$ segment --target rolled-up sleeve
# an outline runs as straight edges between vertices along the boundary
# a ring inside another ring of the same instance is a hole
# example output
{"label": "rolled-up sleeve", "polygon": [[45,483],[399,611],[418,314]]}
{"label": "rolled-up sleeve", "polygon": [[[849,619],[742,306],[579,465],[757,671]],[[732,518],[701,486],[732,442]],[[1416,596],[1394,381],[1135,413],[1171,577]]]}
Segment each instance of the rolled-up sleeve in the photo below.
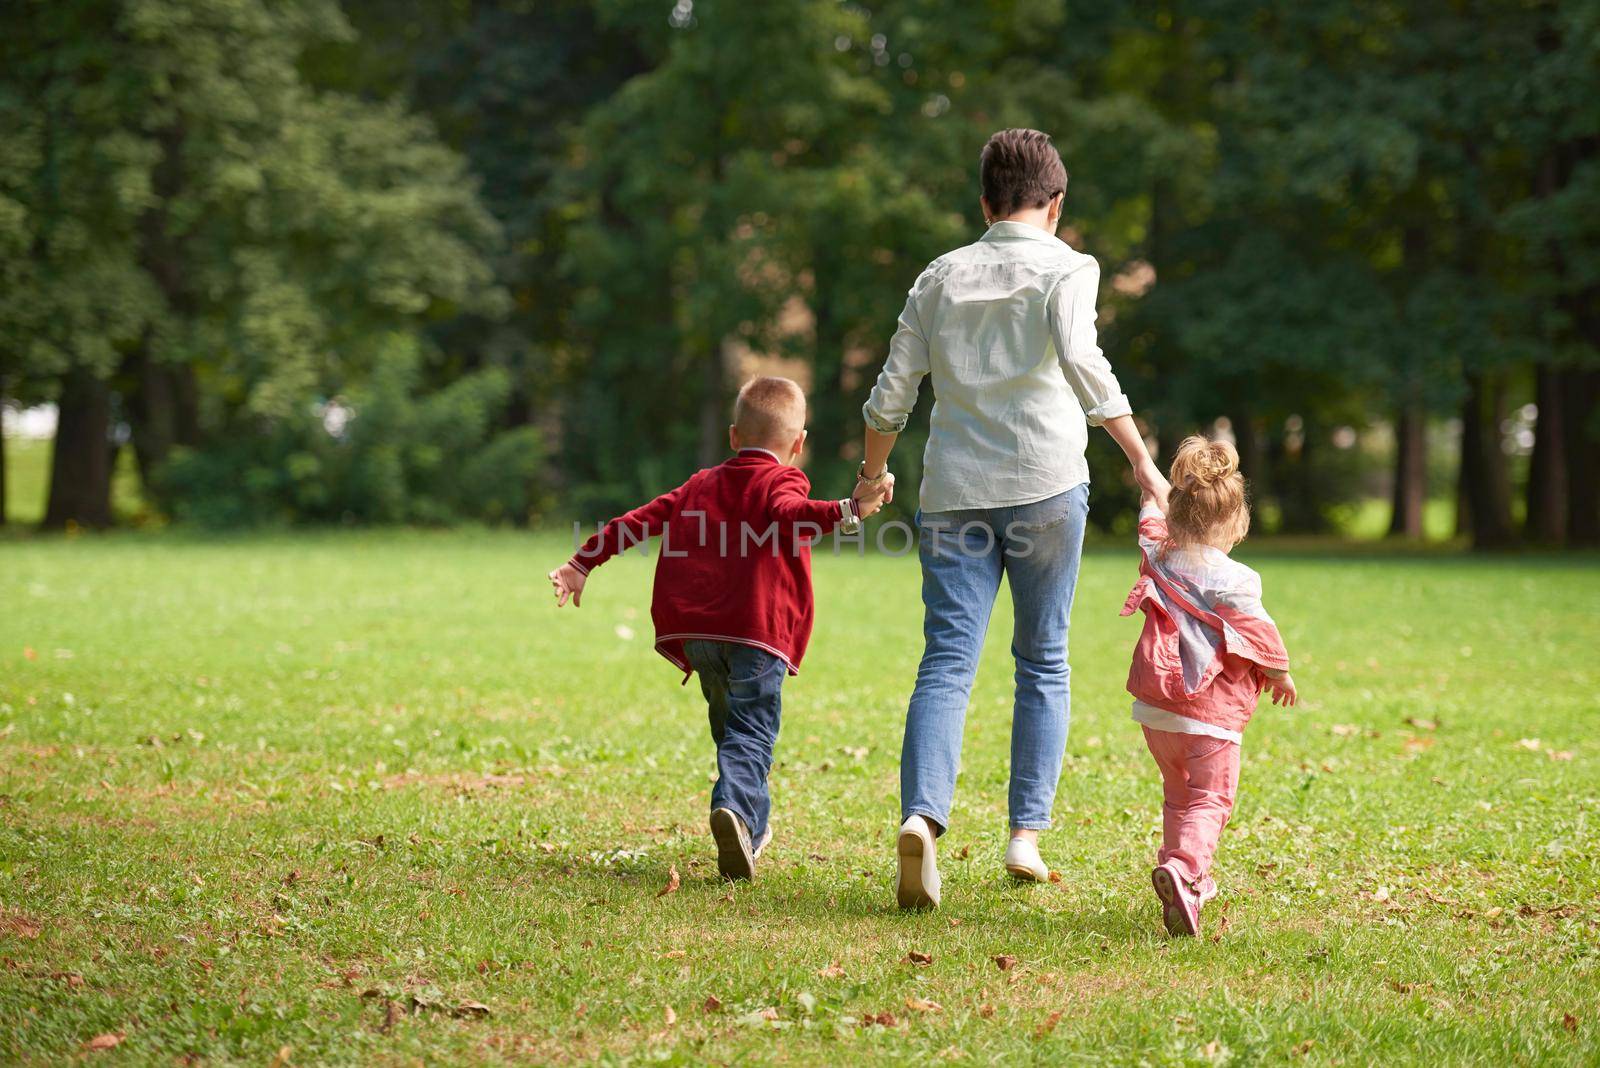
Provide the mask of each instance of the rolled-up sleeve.
{"label": "rolled-up sleeve", "polygon": [[929,371],[929,349],[918,309],[919,282],[910,292],[890,343],[888,355],[874,387],[862,410],[866,425],[881,433],[898,433],[903,430],[915,405],[921,380]]}
{"label": "rolled-up sleeve", "polygon": [[1099,426],[1107,419],[1131,414],[1131,406],[1097,341],[1095,308],[1100,276],[1099,265],[1091,261],[1058,281],[1048,298],[1047,311],[1053,338],[1063,373],[1082,407],[1089,426]]}

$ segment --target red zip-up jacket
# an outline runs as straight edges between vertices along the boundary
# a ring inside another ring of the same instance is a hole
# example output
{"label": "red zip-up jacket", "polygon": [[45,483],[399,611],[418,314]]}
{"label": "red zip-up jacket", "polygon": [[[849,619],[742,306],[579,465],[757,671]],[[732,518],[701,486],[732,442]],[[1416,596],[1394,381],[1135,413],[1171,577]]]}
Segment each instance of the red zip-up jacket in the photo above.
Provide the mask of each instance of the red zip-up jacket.
{"label": "red zip-up jacket", "polygon": [[814,611],[809,545],[843,518],[842,502],[811,500],[808,477],[764,449],[745,449],[720,465],[700,471],[678,487],[604,525],[568,562],[585,574],[623,550],[645,546],[650,537],[661,536],[652,600],[656,650],[687,674],[693,673],[682,646],[691,639],[719,640],[759,647],[783,659],[790,674],[797,674],[812,631]]}

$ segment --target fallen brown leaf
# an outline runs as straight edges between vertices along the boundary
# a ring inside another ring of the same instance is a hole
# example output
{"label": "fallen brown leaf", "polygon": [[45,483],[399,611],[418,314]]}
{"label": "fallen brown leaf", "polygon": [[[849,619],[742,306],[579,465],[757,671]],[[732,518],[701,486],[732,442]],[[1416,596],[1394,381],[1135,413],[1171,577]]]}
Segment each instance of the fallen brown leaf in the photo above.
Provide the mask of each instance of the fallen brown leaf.
{"label": "fallen brown leaf", "polygon": [[932,964],[932,954],[915,950],[912,950],[907,953],[906,957],[902,959],[902,963],[911,963],[925,966]]}
{"label": "fallen brown leaf", "polygon": [[1404,722],[1413,727],[1420,730],[1432,731],[1437,730],[1438,726],[1437,722],[1429,719],[1417,717],[1407,716]]}
{"label": "fallen brown leaf", "polygon": [[1563,1016],[1563,1027],[1570,1032],[1576,1032],[1578,1027],[1579,1020],[1573,1013],[1565,1013]]}
{"label": "fallen brown leaf", "polygon": [[125,1033],[102,1033],[91,1038],[83,1044],[83,1049],[87,1051],[102,1051],[112,1049],[121,1043],[125,1037]]}
{"label": "fallen brown leaf", "polygon": [[836,979],[844,977],[845,972],[841,965],[836,961],[823,968],[818,970],[816,974],[820,977],[828,979]]}
{"label": "fallen brown leaf", "polygon": [[392,999],[386,999],[384,1005],[384,1018],[379,1030],[383,1033],[389,1033],[399,1021],[402,1015],[399,1004]]}
{"label": "fallen brown leaf", "polygon": [[25,659],[32,661],[36,661],[38,657],[37,651],[30,646],[25,646],[23,652]]}
{"label": "fallen brown leaf", "polygon": [[998,954],[991,958],[997,967],[1003,972],[1008,971],[1016,965],[1018,959],[1014,956],[1009,954]]}
{"label": "fallen brown leaf", "polygon": [[1295,1045],[1292,1050],[1292,1054],[1296,1056],[1306,1056],[1315,1045],[1315,1040],[1308,1038]]}
{"label": "fallen brown leaf", "polygon": [[43,931],[40,923],[20,915],[0,915],[0,934],[9,934],[20,939],[37,939]]}
{"label": "fallen brown leaf", "polygon": [[490,1008],[483,1003],[471,1000],[464,1000],[451,1010],[450,1015],[457,1018],[481,1018],[489,1016],[491,1012]]}
{"label": "fallen brown leaf", "polygon": [[980,1017],[985,1019],[992,1018],[995,1013],[994,1005],[987,1003],[983,1003],[977,1010]]}
{"label": "fallen brown leaf", "polygon": [[877,1014],[867,1013],[864,1018],[865,1023],[892,1029],[897,1026],[898,1021],[892,1012],[885,1011]]}
{"label": "fallen brown leaf", "polygon": [[1054,1031],[1063,1015],[1063,1010],[1055,1010],[1037,1027],[1034,1038],[1042,1039]]}
{"label": "fallen brown leaf", "polygon": [[915,996],[908,996],[905,1000],[906,1008],[916,1012],[935,1012],[942,1011],[942,1006],[936,1002]]}
{"label": "fallen brown leaf", "polygon": [[1059,884],[1062,880],[1061,872],[1053,870],[1049,872],[1049,882]]}
{"label": "fallen brown leaf", "polygon": [[679,889],[681,882],[680,876],[674,863],[669,868],[668,883],[655,895],[659,898],[675,892]]}
{"label": "fallen brown leaf", "polygon": [[969,858],[970,854],[970,846],[964,846],[953,854],[954,859],[959,860],[965,860]]}
{"label": "fallen brown leaf", "polygon": [[680,959],[686,956],[686,951],[679,949],[667,951],[663,955],[663,959]]}
{"label": "fallen brown leaf", "polygon": [[720,1011],[723,1003],[714,995],[708,995],[702,1004],[702,1011],[706,1014],[711,1014]]}
{"label": "fallen brown leaf", "polygon": [[677,1015],[672,1006],[669,1005],[664,1007],[664,1023],[669,1027],[673,1025],[677,1022]]}

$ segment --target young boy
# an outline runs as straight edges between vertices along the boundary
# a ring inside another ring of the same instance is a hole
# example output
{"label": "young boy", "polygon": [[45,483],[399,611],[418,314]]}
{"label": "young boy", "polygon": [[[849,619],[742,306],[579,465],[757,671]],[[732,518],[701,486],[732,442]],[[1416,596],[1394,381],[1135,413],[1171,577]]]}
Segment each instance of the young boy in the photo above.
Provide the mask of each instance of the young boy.
{"label": "young boy", "polygon": [[874,514],[892,494],[892,480],[856,500],[812,501],[807,477],[793,465],[805,443],[806,400],[800,386],[785,377],[756,377],[740,391],[728,440],[736,455],[718,466],[698,472],[681,486],[606,524],[570,560],[550,574],[558,605],[579,604],[588,573],[617,553],[657,535],[662,536],[652,600],[656,650],[687,674],[698,671],[717,751],[718,779],[712,791],[710,825],[717,845],[719,872],[728,879],[753,879],[756,860],[771,838],[767,779],[780,723],[781,687],[787,674],[797,674],[812,628],[814,611],[810,569],[810,543],[835,525]]}

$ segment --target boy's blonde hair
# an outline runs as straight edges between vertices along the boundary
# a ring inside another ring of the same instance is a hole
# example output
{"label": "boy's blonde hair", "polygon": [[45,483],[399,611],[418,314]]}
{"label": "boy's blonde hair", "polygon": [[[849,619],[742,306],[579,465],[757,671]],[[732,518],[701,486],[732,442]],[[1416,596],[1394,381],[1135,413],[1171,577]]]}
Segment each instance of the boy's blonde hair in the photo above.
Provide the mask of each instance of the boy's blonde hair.
{"label": "boy's blonde hair", "polygon": [[1171,491],[1167,516],[1170,545],[1183,546],[1201,544],[1229,547],[1243,540],[1249,528],[1250,516],[1245,480],[1239,472],[1239,455],[1232,444],[1195,435],[1185,439],[1178,448],[1170,470]]}
{"label": "boy's blonde hair", "polygon": [[774,376],[760,376],[750,380],[739,392],[734,409],[734,422],[743,445],[788,447],[804,431],[806,416],[806,398],[800,386],[791,379]]}

